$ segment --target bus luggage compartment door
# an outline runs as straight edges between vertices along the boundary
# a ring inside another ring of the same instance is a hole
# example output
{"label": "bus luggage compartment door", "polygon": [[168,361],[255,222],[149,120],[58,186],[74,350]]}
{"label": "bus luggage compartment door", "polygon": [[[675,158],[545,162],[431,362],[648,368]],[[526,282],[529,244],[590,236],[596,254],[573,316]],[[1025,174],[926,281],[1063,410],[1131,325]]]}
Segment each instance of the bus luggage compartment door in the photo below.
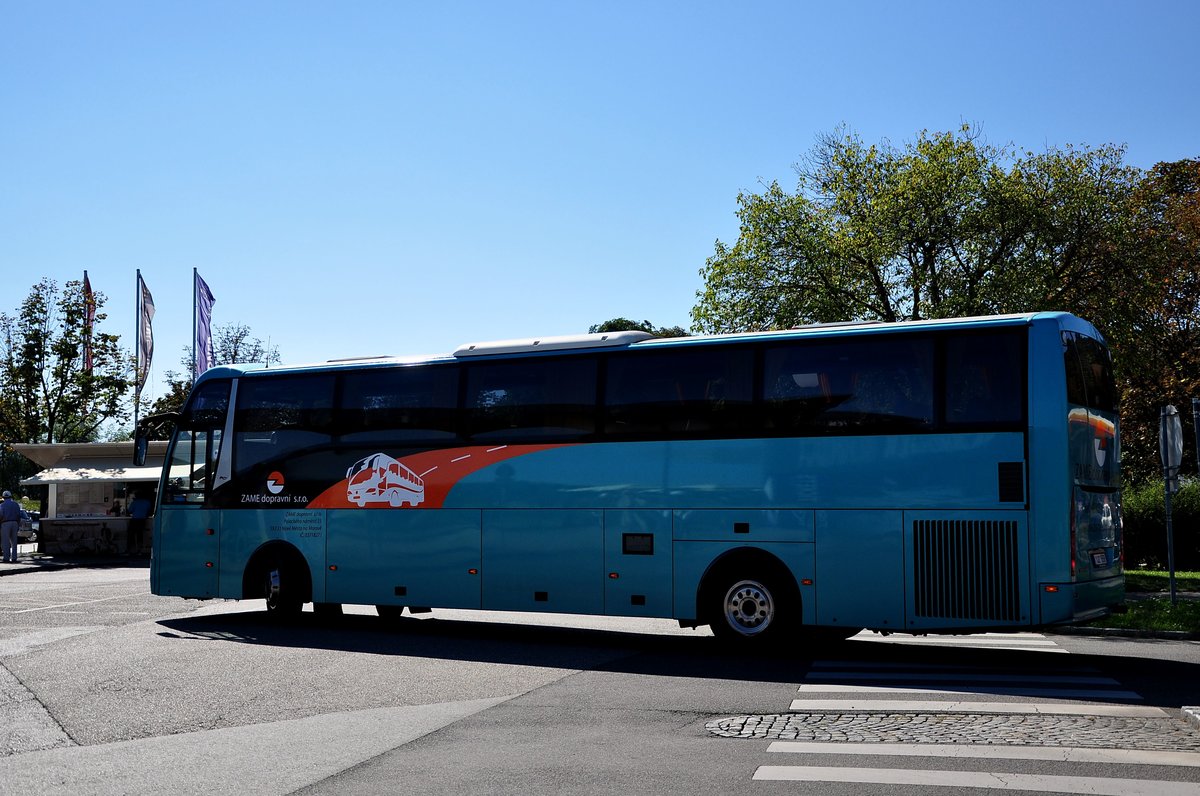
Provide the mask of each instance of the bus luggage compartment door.
{"label": "bus luggage compartment door", "polygon": [[855,629],[864,627],[876,630],[902,630],[904,623],[904,583],[902,529],[902,512],[895,510],[818,510],[816,514],[816,616],[818,625]]}
{"label": "bus luggage compartment door", "polygon": [[476,510],[379,509],[331,511],[328,520],[326,600],[337,603],[479,609],[481,600],[480,555],[480,512]]}
{"label": "bus luggage compartment door", "polygon": [[484,609],[593,614],[604,613],[603,558],[604,517],[601,510],[548,509],[544,510],[490,510],[483,510],[483,605]]}
{"label": "bus luggage compartment door", "polygon": [[210,598],[218,596],[220,512],[186,505],[174,506],[166,504],[160,508],[157,528],[158,542],[155,551],[159,588],[158,594],[194,598]]}
{"label": "bus luggage compartment door", "polygon": [[605,578],[604,611],[607,615],[628,616],[667,617],[673,616],[672,593],[672,514],[671,510],[611,510],[604,513],[604,570]]}

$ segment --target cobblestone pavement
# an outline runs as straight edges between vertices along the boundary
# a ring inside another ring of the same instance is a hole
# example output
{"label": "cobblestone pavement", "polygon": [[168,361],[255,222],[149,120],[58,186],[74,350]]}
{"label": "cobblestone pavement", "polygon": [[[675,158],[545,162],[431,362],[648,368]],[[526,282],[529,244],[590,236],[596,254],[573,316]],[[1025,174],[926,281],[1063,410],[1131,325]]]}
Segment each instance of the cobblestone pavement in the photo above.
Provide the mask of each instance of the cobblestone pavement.
{"label": "cobblestone pavement", "polygon": [[727,717],[707,722],[706,729],[712,734],[723,737],[757,739],[877,743],[982,744],[1185,751],[1200,751],[1200,732],[1181,718],[1138,718],[1071,715],[1029,715],[922,713],[864,713],[791,713]]}

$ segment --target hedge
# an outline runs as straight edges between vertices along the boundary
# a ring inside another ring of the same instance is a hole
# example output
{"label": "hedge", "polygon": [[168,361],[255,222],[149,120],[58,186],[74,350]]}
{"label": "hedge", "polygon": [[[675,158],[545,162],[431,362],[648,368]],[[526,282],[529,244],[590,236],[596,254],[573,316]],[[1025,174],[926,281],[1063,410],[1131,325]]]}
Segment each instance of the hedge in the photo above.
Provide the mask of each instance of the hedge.
{"label": "hedge", "polygon": [[[1160,480],[1136,486],[1125,484],[1122,497],[1122,510],[1126,566],[1131,568],[1141,565],[1166,568],[1167,563],[1167,546],[1163,484]],[[1183,483],[1179,492],[1172,496],[1172,521],[1174,538],[1175,568],[1181,570],[1200,570],[1200,481],[1190,480]]]}

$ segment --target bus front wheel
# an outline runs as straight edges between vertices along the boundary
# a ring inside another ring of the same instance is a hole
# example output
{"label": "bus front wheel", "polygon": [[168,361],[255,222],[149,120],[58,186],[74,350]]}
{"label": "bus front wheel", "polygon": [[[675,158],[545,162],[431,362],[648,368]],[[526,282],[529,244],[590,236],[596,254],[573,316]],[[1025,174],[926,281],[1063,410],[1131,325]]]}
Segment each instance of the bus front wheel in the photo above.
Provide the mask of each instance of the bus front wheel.
{"label": "bus front wheel", "polygon": [[300,614],[304,602],[300,596],[299,577],[292,567],[280,561],[273,561],[266,566],[263,586],[268,614],[281,618]]}

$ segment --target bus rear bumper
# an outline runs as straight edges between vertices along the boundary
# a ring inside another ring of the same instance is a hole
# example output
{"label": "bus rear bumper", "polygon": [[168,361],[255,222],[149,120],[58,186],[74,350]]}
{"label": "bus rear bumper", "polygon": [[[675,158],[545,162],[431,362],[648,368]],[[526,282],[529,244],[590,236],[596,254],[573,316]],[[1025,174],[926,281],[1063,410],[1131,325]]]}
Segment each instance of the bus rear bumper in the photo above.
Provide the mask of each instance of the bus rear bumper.
{"label": "bus rear bumper", "polygon": [[1112,609],[1124,601],[1124,574],[1113,577],[1079,583],[1044,583],[1039,585],[1041,625],[1066,624],[1077,624],[1101,618],[1111,613]]}

